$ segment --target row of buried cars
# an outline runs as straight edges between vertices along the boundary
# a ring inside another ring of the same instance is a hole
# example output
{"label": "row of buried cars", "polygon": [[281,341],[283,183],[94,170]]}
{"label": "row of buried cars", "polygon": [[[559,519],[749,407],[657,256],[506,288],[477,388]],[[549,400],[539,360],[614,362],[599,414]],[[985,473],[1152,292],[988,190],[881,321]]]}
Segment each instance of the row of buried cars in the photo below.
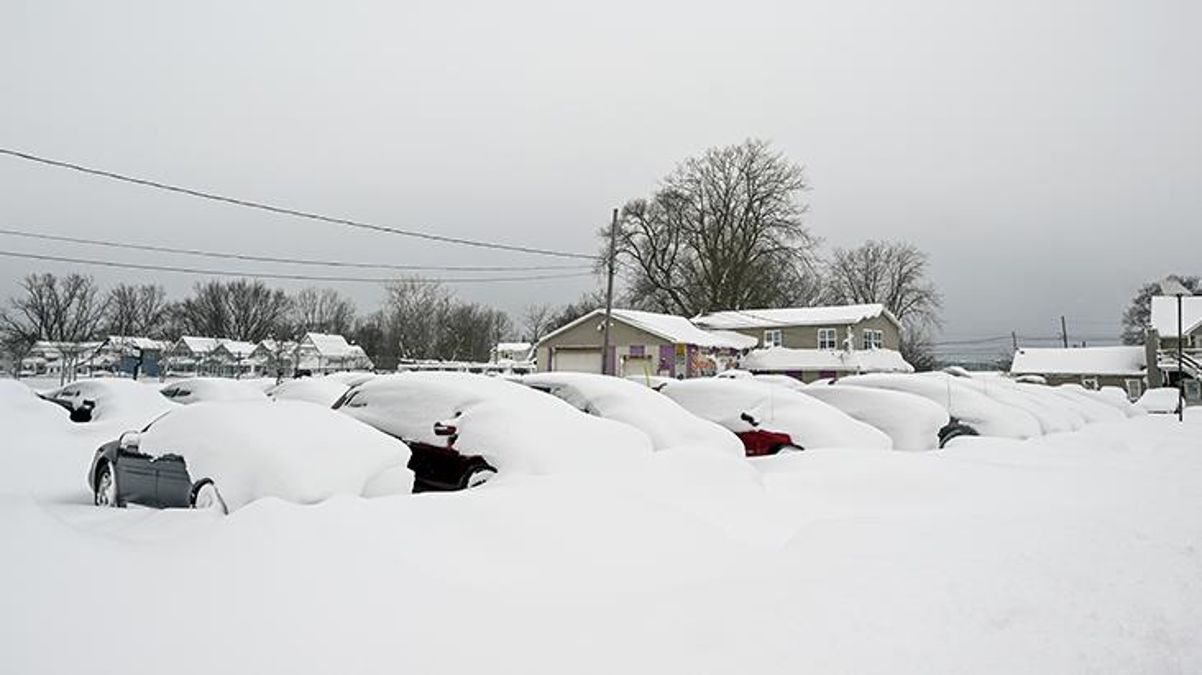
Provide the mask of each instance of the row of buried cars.
{"label": "row of buried cars", "polygon": [[808,384],[786,377],[730,371],[718,377],[681,380],[649,378],[626,379],[581,373],[542,373],[512,378],[441,372],[388,374],[350,373],[277,382],[198,378],[157,386],[125,380],[84,380],[38,395],[64,408],[74,422],[137,421],[137,426],[97,449],[86,478],[96,505],[215,508],[226,512],[267,495],[309,504],[337,494],[375,495],[471,489],[497,476],[629,470],[654,451],[691,450],[752,457],[817,448],[933,450],[965,436],[1028,438],[1146,414],[1119,390],[1090,391],[1076,386],[1053,387],[955,371],[906,375],[868,374]]}

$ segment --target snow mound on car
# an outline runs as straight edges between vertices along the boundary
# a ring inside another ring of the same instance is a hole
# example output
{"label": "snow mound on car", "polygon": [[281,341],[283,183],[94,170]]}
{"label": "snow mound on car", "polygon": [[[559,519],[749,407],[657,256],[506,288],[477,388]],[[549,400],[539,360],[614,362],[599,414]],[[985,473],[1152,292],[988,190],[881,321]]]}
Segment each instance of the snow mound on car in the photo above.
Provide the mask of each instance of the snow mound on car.
{"label": "snow mound on car", "polygon": [[393,486],[385,492],[410,492],[414,478],[406,466],[410,453],[402,443],[341,414],[298,401],[203,402],[181,407],[159,419],[141,436],[140,450],[153,456],[176,454],[184,457],[192,481],[211,477],[230,511],[263,497],[273,497],[304,504],[319,502],[336,495],[376,495],[382,482]]}
{"label": "snow mound on car", "polygon": [[[246,382],[231,379],[211,377],[196,377],[182,380],[165,385],[160,390],[164,395],[179,403],[188,404],[205,401],[262,401],[267,398],[262,389]],[[180,395],[168,395],[174,391],[182,392]]]}
{"label": "snow mound on car", "polygon": [[977,430],[981,435],[1022,439],[1040,436],[1042,428],[1038,420],[1025,411],[1003,403],[963,385],[960,379],[943,373],[927,373],[912,375],[882,374],[869,374],[850,376],[838,379],[840,385],[859,386],[905,392],[917,395],[941,405],[954,417]]}
{"label": "snow mound on car", "polygon": [[68,421],[68,412],[63,408],[50,402],[39,399],[34,391],[20,381],[9,379],[0,379],[0,427],[8,428],[16,424],[44,423],[56,424]]}
{"label": "snow mound on car", "polygon": [[894,450],[928,450],[938,448],[940,430],[949,423],[950,417],[946,410],[934,402],[912,394],[889,390],[827,384],[818,384],[804,387],[801,392],[835,407],[852,417],[883,431],[892,439]]}
{"label": "snow mound on car", "polygon": [[556,396],[566,401],[578,409],[605,418],[628,424],[646,433],[657,452],[674,448],[709,447],[739,458],[744,457],[744,450],[738,438],[727,429],[691,413],[669,398],[640,384],[616,377],[584,373],[556,372],[523,376],[521,382],[536,387],[554,388]]}
{"label": "snow mound on car", "polygon": [[673,382],[664,386],[662,392],[694,414],[717,423],[735,432],[750,431],[755,427],[740,417],[744,414],[752,416],[763,430],[787,432],[795,443],[805,448],[840,447],[890,449],[893,441],[878,429],[854,419],[836,408],[816,399],[780,386],[743,378],[700,378]]}
{"label": "snow mound on car", "polygon": [[343,410],[348,414],[406,440],[444,446],[446,438],[434,435],[433,424],[440,421],[453,423],[459,434],[454,446],[462,453],[481,455],[501,473],[550,474],[564,472],[623,471],[648,458],[653,446],[646,434],[626,424],[584,414],[563,401],[523,385],[501,379],[465,373],[437,372],[408,372],[374,378],[360,385]]}
{"label": "snow mound on car", "polygon": [[118,422],[132,428],[139,428],[165,412],[179,407],[161,395],[154,386],[131,380],[114,378],[103,378],[78,381],[48,392],[48,396],[55,397],[77,390],[79,395],[66,398],[75,401],[91,400],[95,403],[90,421]]}
{"label": "snow mound on car", "polygon": [[268,396],[276,400],[294,400],[305,401],[321,405],[325,407],[331,407],[350,387],[340,380],[329,378],[301,378],[282,382],[268,391]]}

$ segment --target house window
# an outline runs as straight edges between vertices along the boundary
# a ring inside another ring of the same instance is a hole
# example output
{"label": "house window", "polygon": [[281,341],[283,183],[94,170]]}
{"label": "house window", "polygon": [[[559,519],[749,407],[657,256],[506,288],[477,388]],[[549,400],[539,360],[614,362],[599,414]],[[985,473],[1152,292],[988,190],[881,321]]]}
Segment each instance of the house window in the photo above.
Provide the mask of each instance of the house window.
{"label": "house window", "polygon": [[883,347],[883,330],[878,330],[866,329],[862,331],[863,337],[863,349],[879,349]]}
{"label": "house window", "polygon": [[778,329],[764,330],[763,347],[778,347],[783,345],[783,339],[782,330]]}
{"label": "house window", "polygon": [[1082,386],[1089,390],[1098,390],[1099,386],[1098,379],[1095,377],[1082,377]]}
{"label": "house window", "polygon": [[1143,392],[1143,383],[1141,379],[1133,379],[1125,379],[1125,385],[1128,398],[1132,401],[1135,401],[1139,399]]}
{"label": "house window", "polygon": [[818,345],[818,349],[827,350],[833,350],[837,348],[837,331],[833,328],[821,328],[817,330]]}

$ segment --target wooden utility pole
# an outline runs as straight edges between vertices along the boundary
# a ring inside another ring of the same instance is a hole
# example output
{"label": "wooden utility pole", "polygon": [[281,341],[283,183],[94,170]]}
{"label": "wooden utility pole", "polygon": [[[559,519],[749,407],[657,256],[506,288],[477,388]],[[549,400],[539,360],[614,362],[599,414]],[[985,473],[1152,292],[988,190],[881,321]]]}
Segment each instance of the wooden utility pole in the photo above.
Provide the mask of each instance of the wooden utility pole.
{"label": "wooden utility pole", "polygon": [[1016,331],[1012,331],[1011,335],[1012,341],[1012,347],[1013,353],[1017,353],[1018,349],[1018,344]]}
{"label": "wooden utility pole", "polygon": [[1068,341],[1065,315],[1061,315],[1060,319],[1062,328],[1062,340],[1064,348],[1068,348]]}
{"label": "wooden utility pole", "polygon": [[616,237],[618,222],[618,208],[613,208],[612,216],[608,258],[607,263],[607,275],[606,308],[603,329],[603,337],[601,355],[601,374],[614,375],[609,370],[610,326],[611,322],[613,298],[613,287],[615,268]]}

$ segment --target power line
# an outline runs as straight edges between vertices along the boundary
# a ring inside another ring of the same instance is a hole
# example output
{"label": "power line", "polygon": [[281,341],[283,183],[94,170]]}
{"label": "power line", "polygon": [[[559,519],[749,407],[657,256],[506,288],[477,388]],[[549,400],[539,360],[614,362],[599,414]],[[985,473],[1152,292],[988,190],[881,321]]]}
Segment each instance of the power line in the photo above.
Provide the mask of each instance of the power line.
{"label": "power line", "polygon": [[[321,276],[203,269],[186,267],[119,262],[7,251],[0,250],[0,256],[118,268],[185,273],[201,275],[330,282],[367,283],[387,283],[397,279],[386,277],[372,278],[356,277]],[[592,273],[571,273],[506,277],[494,277],[458,278],[432,277],[419,279],[423,281],[443,283],[506,282],[574,278],[592,276]]]}
{"label": "power line", "polygon": [[228,204],[350,227],[446,243],[489,249],[565,258],[596,260],[594,255],[442,235],[369,223],[351,219],[327,216],[315,213],[248,200],[241,199],[105,170],[97,169],[0,147],[1,154],[33,162],[124,182]]}
{"label": "power line", "polygon": [[106,241],[60,235],[52,235],[4,228],[0,228],[0,235],[6,235],[43,240],[91,245],[113,248],[189,255],[214,258],[249,261],[366,269],[388,269],[406,271],[487,271],[491,272],[508,271],[574,270],[592,269],[591,265],[501,266],[436,266],[402,265],[379,263],[367,263],[275,257],[170,247],[154,245]]}

